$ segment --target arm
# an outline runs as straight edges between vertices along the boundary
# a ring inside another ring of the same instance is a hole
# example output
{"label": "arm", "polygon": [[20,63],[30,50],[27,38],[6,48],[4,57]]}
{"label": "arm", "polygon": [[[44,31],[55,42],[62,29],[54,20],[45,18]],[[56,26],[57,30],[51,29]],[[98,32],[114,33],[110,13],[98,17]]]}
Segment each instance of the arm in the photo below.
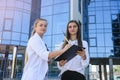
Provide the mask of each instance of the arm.
{"label": "arm", "polygon": [[83,46],[86,48],[82,50],[84,51],[78,51],[78,53],[81,57],[82,59],[81,60],[82,66],[87,67],[89,64],[89,58],[88,47],[88,43],[85,41],[83,41]]}

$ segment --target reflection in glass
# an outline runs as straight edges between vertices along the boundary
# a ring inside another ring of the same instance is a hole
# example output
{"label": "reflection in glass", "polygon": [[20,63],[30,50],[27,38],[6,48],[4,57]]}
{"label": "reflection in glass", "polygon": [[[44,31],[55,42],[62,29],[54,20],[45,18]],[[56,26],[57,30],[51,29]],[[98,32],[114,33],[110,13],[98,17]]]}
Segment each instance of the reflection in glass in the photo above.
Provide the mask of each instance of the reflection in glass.
{"label": "reflection in glass", "polygon": [[58,34],[64,32],[62,31],[66,31],[67,21],[68,23],[69,17],[68,18],[69,14],[67,13],[64,14],[56,15],[53,16],[53,24],[54,22],[53,27],[53,34]]}
{"label": "reflection in glass", "polygon": [[8,44],[9,45],[10,44],[10,40],[2,40],[2,44]]}
{"label": "reflection in glass", "polygon": [[90,42],[89,46],[97,46],[96,42],[96,38],[90,38],[89,41],[90,41],[89,44]]}
{"label": "reflection in glass", "polygon": [[89,16],[89,23],[95,23],[95,16]]}
{"label": "reflection in glass", "polygon": [[48,6],[46,7],[42,7],[41,9],[42,13],[41,11],[41,16],[52,15],[53,9],[52,11],[52,6]]}
{"label": "reflection in glass", "polygon": [[9,18],[13,18],[14,16],[14,11],[12,10],[6,10],[6,14],[5,17]]}
{"label": "reflection in glass", "polygon": [[12,26],[12,19],[5,19],[5,23],[4,30],[11,30]]}
{"label": "reflection in glass", "polygon": [[47,46],[47,47],[51,47],[52,40],[52,36],[44,36],[43,39]]}
{"label": "reflection in glass", "polygon": [[18,40],[19,42],[20,38],[20,33],[12,32],[12,40]]}
{"label": "reflection in glass", "polygon": [[101,11],[96,11],[96,23],[103,23],[103,12]]}
{"label": "reflection in glass", "polygon": [[[69,12],[69,3],[63,3],[65,4],[54,5],[53,9],[54,13],[55,14],[60,13]],[[63,7],[65,8],[62,8]]]}
{"label": "reflection in glass", "polygon": [[30,21],[30,15],[26,13],[23,13],[22,26],[21,25],[22,29],[22,33],[29,33]]}
{"label": "reflection in glass", "polygon": [[28,40],[28,34],[21,34],[21,41],[23,41],[27,42]]}
{"label": "reflection in glass", "polygon": [[11,32],[4,31],[3,34],[2,38],[3,37],[2,39],[5,39],[10,40],[11,38]]}
{"label": "reflection in glass", "polygon": [[97,46],[105,46],[104,39],[104,34],[102,33],[98,34],[97,35]]}
{"label": "reflection in glass", "polygon": [[21,28],[22,18],[22,12],[16,11],[15,12],[15,13],[13,25],[13,31],[20,32],[21,32]]}
{"label": "reflection in glass", "polygon": [[45,6],[52,5],[53,4],[53,0],[41,0],[41,6]]}

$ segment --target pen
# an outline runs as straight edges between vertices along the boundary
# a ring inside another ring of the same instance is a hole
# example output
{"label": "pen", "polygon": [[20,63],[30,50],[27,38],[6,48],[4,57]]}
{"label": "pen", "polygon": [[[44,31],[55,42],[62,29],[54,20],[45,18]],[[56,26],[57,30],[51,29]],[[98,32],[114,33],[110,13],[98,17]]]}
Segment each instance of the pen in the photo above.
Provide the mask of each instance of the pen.
{"label": "pen", "polygon": [[64,32],[63,32],[65,40],[70,44],[70,43],[66,37]]}

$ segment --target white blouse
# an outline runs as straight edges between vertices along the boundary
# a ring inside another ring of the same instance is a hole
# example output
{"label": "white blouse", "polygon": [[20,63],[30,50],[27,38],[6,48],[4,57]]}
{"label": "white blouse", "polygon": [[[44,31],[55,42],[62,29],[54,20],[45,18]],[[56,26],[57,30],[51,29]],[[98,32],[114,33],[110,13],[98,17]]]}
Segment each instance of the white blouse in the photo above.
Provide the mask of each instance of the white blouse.
{"label": "white blouse", "polygon": [[[83,45],[84,49],[85,47],[86,60],[83,60],[81,56],[79,55],[76,56],[69,61],[63,66],[60,66],[58,61],[57,63],[57,66],[61,71],[59,75],[60,75],[64,72],[68,70],[75,71],[76,71],[84,75],[85,75],[85,69],[89,64],[89,58],[88,49],[88,45],[86,41],[82,41]],[[73,41],[69,40],[70,44],[73,45],[78,45],[78,41],[76,40]]]}
{"label": "white blouse", "polygon": [[48,52],[44,42],[43,41],[40,36],[36,33],[35,32],[34,36],[31,37],[28,42],[27,47],[28,57],[28,61],[24,69],[23,76],[22,74],[22,79],[20,80],[44,80],[46,74],[48,69],[48,58],[49,52]]}

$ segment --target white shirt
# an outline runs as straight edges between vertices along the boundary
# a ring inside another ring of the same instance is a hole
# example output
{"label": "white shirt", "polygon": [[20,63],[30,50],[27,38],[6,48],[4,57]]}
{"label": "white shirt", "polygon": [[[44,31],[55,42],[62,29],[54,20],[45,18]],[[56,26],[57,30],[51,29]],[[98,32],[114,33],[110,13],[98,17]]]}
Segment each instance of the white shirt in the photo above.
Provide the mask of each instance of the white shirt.
{"label": "white shirt", "polygon": [[22,74],[22,79],[20,80],[44,80],[46,74],[48,69],[48,58],[49,52],[48,52],[44,42],[43,41],[40,36],[36,33],[35,32],[34,36],[32,36],[28,42],[27,47],[28,57],[28,61],[24,69],[23,76]]}
{"label": "white shirt", "polygon": [[[61,71],[59,75],[60,75],[64,72],[68,70],[75,71],[76,71],[84,75],[85,75],[84,72],[85,72],[85,68],[88,66],[89,62],[89,58],[88,49],[88,45],[86,41],[82,41],[83,47],[85,48],[86,60],[83,60],[81,56],[79,55],[76,56],[69,61],[63,66],[60,66],[58,61],[57,64],[58,67]],[[78,41],[76,40],[73,41],[69,40],[70,44],[73,45],[78,45]]]}

